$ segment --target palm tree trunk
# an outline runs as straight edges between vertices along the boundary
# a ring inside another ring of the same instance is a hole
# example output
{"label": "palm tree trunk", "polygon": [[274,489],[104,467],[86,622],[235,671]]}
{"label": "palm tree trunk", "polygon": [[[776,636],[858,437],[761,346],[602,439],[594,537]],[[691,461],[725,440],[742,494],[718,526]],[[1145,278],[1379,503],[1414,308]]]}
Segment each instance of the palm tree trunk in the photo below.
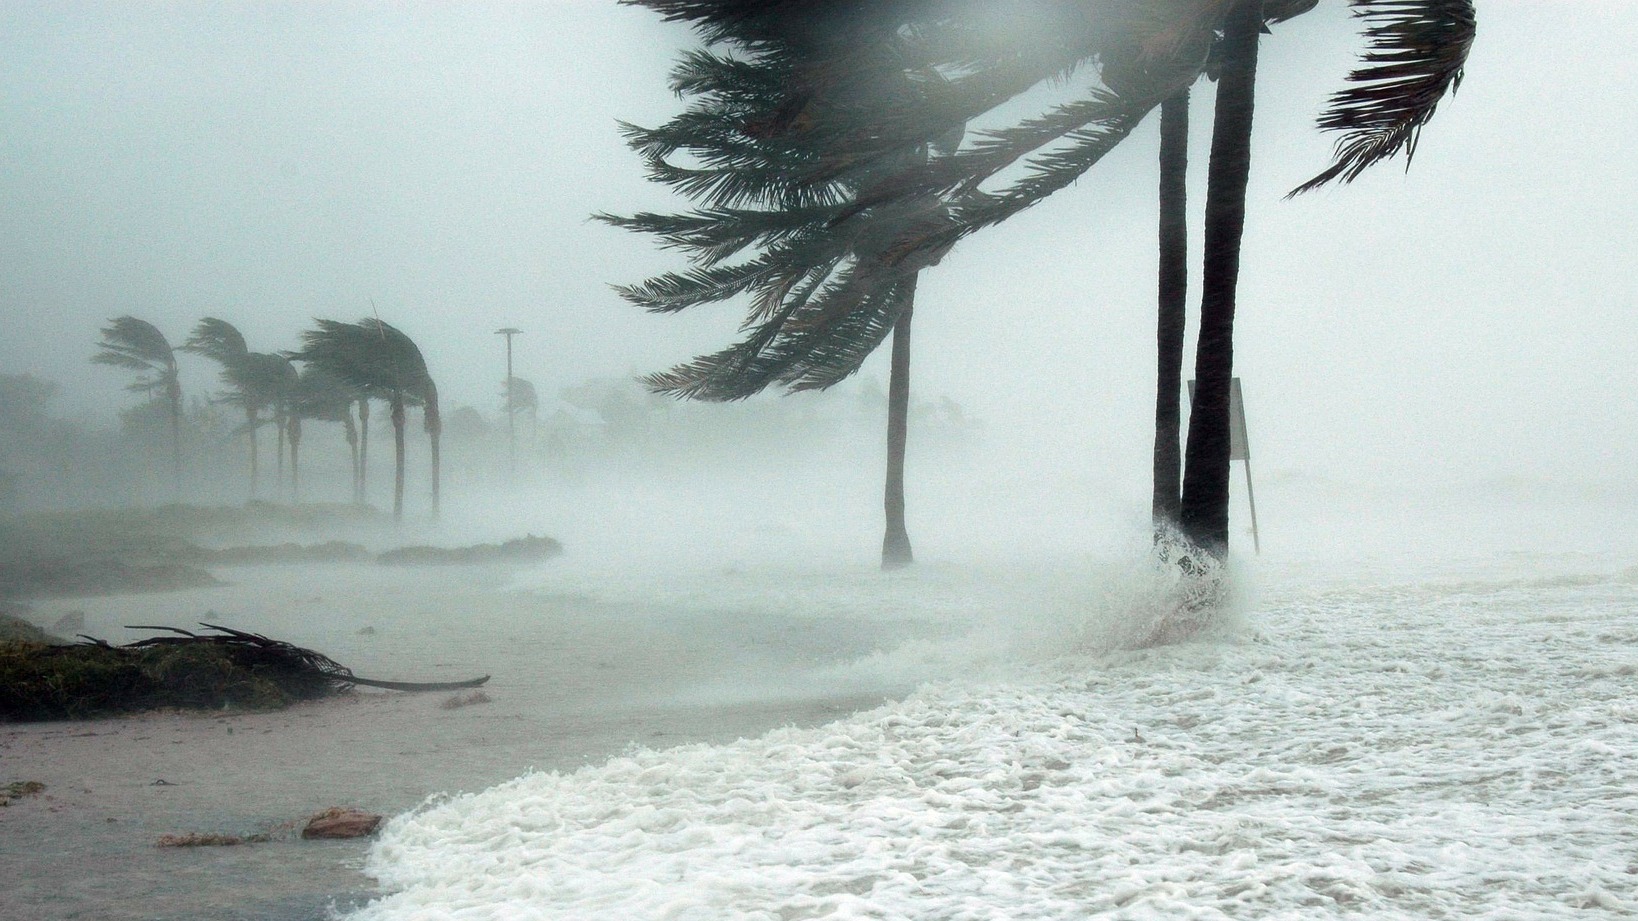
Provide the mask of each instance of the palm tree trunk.
{"label": "palm tree trunk", "polygon": [[441,415],[436,384],[428,379],[423,400],[424,428],[429,435],[430,448],[432,517],[435,522],[438,518],[440,511],[441,477],[440,445],[441,437]]}
{"label": "palm tree trunk", "polygon": [[349,447],[351,466],[351,500],[357,504],[359,497],[360,455],[359,448],[359,435],[358,428],[353,418],[350,404],[344,408],[342,417],[344,428],[345,439]]}
{"label": "palm tree trunk", "polygon": [[1189,91],[1186,87],[1164,101],[1161,107],[1161,129],[1159,203],[1159,248],[1157,346],[1157,379],[1153,465],[1152,522],[1157,542],[1177,526],[1181,508],[1181,373],[1185,333],[1187,284],[1187,190]]}
{"label": "palm tree trunk", "polygon": [[299,463],[299,446],[302,433],[300,417],[292,415],[288,423],[289,433],[289,445],[291,465],[291,481],[293,502],[299,504],[300,500]]}
{"label": "palm tree trunk", "polygon": [[250,462],[250,498],[253,502],[257,498],[258,486],[258,463],[257,430],[259,426],[259,421],[256,411],[252,409],[246,409]]}
{"label": "palm tree trunk", "polygon": [[182,454],[180,429],[182,416],[181,393],[179,384],[174,379],[169,383],[168,394],[170,405],[170,415],[173,455],[173,475],[175,500],[180,502],[182,495]]}
{"label": "palm tree trunk", "polygon": [[370,412],[368,398],[360,398],[358,407],[360,426],[357,481],[355,502],[361,506],[367,504],[367,461]]}
{"label": "palm tree trunk", "polygon": [[1263,23],[1262,0],[1244,0],[1234,7],[1225,23],[1207,192],[1200,329],[1195,365],[1196,389],[1191,410],[1181,508],[1181,530],[1199,547],[1217,557],[1227,554],[1230,447],[1229,391],[1233,370],[1233,327],[1249,171],[1258,42]]}
{"label": "palm tree trunk", "polygon": [[279,500],[284,488],[284,453],[286,441],[286,431],[287,419],[285,413],[276,409],[274,413],[274,421],[276,433],[276,474],[275,501]]}
{"label": "palm tree trunk", "polygon": [[917,275],[907,281],[906,305],[896,321],[893,330],[888,401],[887,466],[884,499],[886,525],[882,548],[881,566],[885,570],[903,569],[914,561],[905,521],[904,467],[906,451],[910,380],[911,330]]}
{"label": "palm tree trunk", "polygon": [[395,474],[393,511],[395,523],[401,522],[403,513],[403,499],[405,475],[405,432],[406,416],[403,395],[394,393],[390,403],[390,416],[394,431],[395,459]]}

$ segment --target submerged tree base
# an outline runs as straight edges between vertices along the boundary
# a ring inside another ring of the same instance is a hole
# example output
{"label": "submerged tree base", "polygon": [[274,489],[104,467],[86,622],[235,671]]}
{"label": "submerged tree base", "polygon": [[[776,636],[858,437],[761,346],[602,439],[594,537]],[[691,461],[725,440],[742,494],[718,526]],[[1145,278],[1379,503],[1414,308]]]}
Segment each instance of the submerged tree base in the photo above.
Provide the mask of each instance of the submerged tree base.
{"label": "submerged tree base", "polygon": [[1136,648],[1148,648],[1179,643],[1192,639],[1208,629],[1224,611],[1229,597],[1227,573],[1222,560],[1198,546],[1173,529],[1159,529],[1152,556],[1157,568],[1172,581],[1157,614],[1139,633],[1132,644]]}
{"label": "submerged tree base", "polygon": [[489,676],[469,681],[429,683],[390,682],[358,678],[350,670],[319,653],[259,635],[203,623],[212,633],[202,635],[167,627],[134,627],[171,633],[116,647],[88,636],[75,645],[52,645],[29,640],[0,641],[0,720],[26,721],[87,718],[162,708],[268,710],[340,693],[360,685],[412,691],[470,688],[483,684]]}

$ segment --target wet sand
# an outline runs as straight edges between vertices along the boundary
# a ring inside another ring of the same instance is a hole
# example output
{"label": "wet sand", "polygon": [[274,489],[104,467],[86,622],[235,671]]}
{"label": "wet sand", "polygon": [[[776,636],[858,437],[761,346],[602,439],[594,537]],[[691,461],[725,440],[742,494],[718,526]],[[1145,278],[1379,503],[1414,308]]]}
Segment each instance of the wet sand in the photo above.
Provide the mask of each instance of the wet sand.
{"label": "wet sand", "polygon": [[[414,807],[431,794],[477,791],[534,769],[570,771],[638,747],[729,741],[785,725],[814,725],[875,704],[901,689],[847,687],[800,677],[864,653],[879,639],[808,620],[750,619],[728,611],[668,611],[636,604],[607,605],[576,596],[506,592],[511,573],[501,569],[393,570],[366,565],[224,570],[232,586],[158,595],[63,600],[37,605],[31,619],[47,625],[71,609],[86,612],[86,633],[118,642],[146,634],[125,632],[120,624],[190,625],[203,620],[273,636],[323,652],[365,677],[446,681],[491,673],[487,703],[446,709],[451,693],[406,694],[365,691],[272,713],[161,713],[92,721],[0,725],[0,783],[36,779],[48,789],[0,812],[0,918],[33,921],[61,919],[317,919],[370,898],[374,884],[360,872],[368,841],[300,841],[299,822],[330,805],[349,805],[389,815]],[[271,834],[272,841],[227,847],[158,848],[159,836],[184,833]]]}

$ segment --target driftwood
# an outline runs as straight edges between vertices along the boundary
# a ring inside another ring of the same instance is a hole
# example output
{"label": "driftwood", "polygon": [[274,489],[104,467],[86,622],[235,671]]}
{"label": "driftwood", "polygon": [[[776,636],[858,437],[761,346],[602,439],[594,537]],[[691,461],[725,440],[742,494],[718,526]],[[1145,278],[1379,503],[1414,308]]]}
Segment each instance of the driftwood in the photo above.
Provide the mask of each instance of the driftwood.
{"label": "driftwood", "polygon": [[[178,628],[148,625],[127,625],[127,629],[151,630],[172,633],[178,635],[154,637],[125,644],[122,648],[146,648],[194,643],[205,643],[230,647],[238,651],[255,653],[256,658],[319,676],[333,685],[336,691],[346,690],[354,685],[409,692],[443,691],[476,688],[486,684],[490,676],[451,682],[409,682],[362,678],[353,674],[351,670],[320,653],[261,635],[202,622],[200,626],[217,631],[217,635],[202,635]],[[106,642],[81,634],[80,639],[93,644],[107,646]]]}

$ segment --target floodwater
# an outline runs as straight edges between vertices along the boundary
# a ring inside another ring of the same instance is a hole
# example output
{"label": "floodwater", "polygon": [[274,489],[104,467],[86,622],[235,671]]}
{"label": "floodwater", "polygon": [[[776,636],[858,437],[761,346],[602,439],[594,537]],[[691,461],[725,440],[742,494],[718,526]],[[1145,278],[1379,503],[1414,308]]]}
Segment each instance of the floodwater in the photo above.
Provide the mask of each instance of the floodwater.
{"label": "floodwater", "polygon": [[[912,685],[891,675],[854,673],[838,665],[942,628],[913,618],[884,623],[815,615],[813,607],[741,606],[727,595],[656,583],[633,591],[487,566],[412,570],[343,563],[319,568],[246,568],[219,572],[232,586],[175,593],[53,601],[37,605],[31,618],[47,626],[69,610],[85,612],[86,632],[118,643],[150,634],[122,629],[127,623],[190,627],[201,620],[271,636],[323,652],[365,678],[455,680],[489,674],[488,702],[449,709],[450,693],[365,692],[273,713],[152,714],[120,719],[0,726],[0,779],[43,781],[47,792],[0,811],[0,918],[33,921],[61,919],[315,919],[362,904],[376,892],[361,870],[368,842],[302,842],[296,823],[329,806],[350,805],[389,815],[413,808],[430,795],[481,790],[533,770],[572,771],[631,750],[754,737],[779,726],[820,724],[906,693]],[[272,834],[269,843],[183,849],[155,847],[162,834]],[[730,571],[713,576],[720,588],[740,576]]]}

